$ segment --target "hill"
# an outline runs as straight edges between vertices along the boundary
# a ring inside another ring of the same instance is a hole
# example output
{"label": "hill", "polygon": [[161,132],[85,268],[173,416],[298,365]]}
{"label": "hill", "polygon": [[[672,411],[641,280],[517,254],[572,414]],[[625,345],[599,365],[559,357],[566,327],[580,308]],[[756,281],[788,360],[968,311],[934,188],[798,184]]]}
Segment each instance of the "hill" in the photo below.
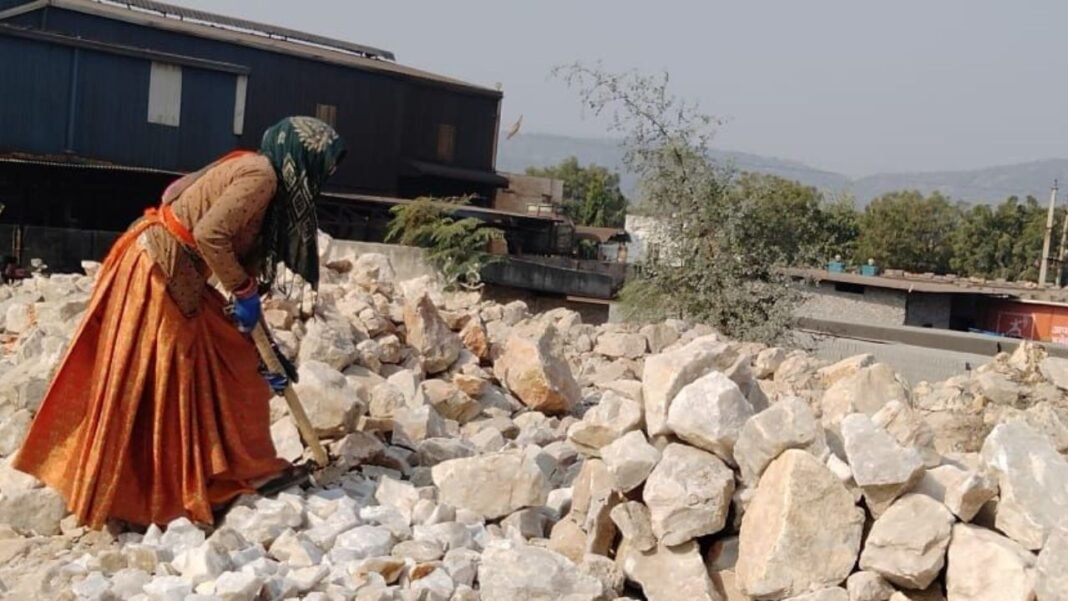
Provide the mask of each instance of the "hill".
{"label": "hill", "polygon": [[[841,174],[818,169],[800,162],[740,152],[716,151],[713,156],[725,165],[730,165],[739,170],[770,174],[799,181],[830,193],[852,192],[861,206],[883,193],[906,189],[916,189],[926,193],[938,191],[954,199],[974,203],[998,203],[1012,194],[1022,198],[1030,195],[1046,199],[1052,180],[1068,178],[1068,159],[1054,159],[960,171],[884,173],[853,179]],[[584,138],[535,133],[520,135],[511,140],[502,139],[499,147],[498,170],[521,173],[528,167],[543,167],[557,163],[570,156],[576,156],[583,164],[594,163],[622,171],[622,152],[615,140],[600,138]],[[622,177],[624,192],[633,198],[636,178],[624,173]]]}

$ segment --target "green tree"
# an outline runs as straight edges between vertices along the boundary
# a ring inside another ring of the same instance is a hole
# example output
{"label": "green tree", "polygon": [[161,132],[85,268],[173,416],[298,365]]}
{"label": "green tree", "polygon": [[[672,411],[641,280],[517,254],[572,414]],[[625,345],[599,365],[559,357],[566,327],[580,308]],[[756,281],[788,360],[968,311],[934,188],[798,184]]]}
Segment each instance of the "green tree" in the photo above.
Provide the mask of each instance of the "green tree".
{"label": "green tree", "polygon": [[857,215],[849,197],[828,201],[817,188],[773,175],[747,173],[736,178],[730,187],[730,196],[735,204],[748,208],[750,220],[746,225],[746,235],[750,240],[759,241],[759,247],[770,253],[766,260],[785,265],[821,265],[836,255],[851,256],[857,235]]}
{"label": "green tree", "polygon": [[[955,272],[961,275],[1010,280],[1037,280],[1047,217],[1047,208],[1040,205],[1036,199],[1029,197],[1022,203],[1014,195],[996,207],[985,205],[974,206],[966,211],[952,239],[953,253],[951,264]],[[1056,244],[1063,219],[1063,210],[1058,209],[1055,216],[1053,255],[1057,254]]]}
{"label": "green tree", "polygon": [[394,216],[391,220],[386,233],[386,241],[427,249],[427,258],[443,277],[447,286],[474,289],[481,288],[481,267],[495,261],[499,258],[487,251],[491,242],[504,240],[504,233],[500,229],[485,226],[481,220],[474,218],[457,219],[454,215],[456,210],[467,203],[467,198],[438,200],[427,198],[421,198],[411,202],[395,206],[391,210]]}
{"label": "green tree", "polygon": [[609,130],[623,134],[624,166],[639,178],[641,212],[656,219],[658,231],[639,267],[622,292],[620,299],[627,317],[634,319],[657,319],[669,316],[684,317],[712,325],[727,335],[746,340],[773,341],[786,333],[798,297],[775,268],[777,251],[764,248],[763,238],[751,239],[753,221],[760,212],[760,203],[731,192],[732,175],[710,159],[709,145],[719,122],[668,91],[667,76],[656,78],[632,72],[617,74],[577,64],[556,69],[569,85],[577,87],[584,106],[609,119]]}
{"label": "green tree", "polygon": [[860,233],[857,244],[857,260],[862,262],[872,257],[883,269],[899,269],[915,272],[948,273],[952,251],[951,239],[960,220],[961,210],[944,196],[936,192],[926,197],[915,191],[903,191],[886,194],[872,201],[860,216]]}
{"label": "green tree", "polygon": [[578,225],[598,227],[623,227],[626,215],[627,201],[620,189],[620,176],[598,165],[581,166],[577,158],[571,156],[555,166],[540,168],[527,168],[527,175],[563,180],[564,187],[563,193],[564,197],[563,207],[564,213]]}

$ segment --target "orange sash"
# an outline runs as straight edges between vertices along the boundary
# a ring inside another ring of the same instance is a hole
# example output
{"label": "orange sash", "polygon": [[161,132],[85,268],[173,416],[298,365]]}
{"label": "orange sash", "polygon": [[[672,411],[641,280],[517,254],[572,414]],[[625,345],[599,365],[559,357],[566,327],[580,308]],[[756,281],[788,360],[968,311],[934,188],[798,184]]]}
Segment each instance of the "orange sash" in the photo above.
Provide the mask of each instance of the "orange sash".
{"label": "orange sash", "polygon": [[[195,252],[197,248],[196,241],[191,231],[178,218],[174,213],[170,203],[163,201],[158,209],[154,207],[146,209],[145,216],[149,218],[157,218],[172,235],[184,245]],[[184,189],[189,187],[196,179],[210,168],[232,159],[255,153],[247,150],[233,150],[210,165],[193,174],[192,177],[186,176],[187,181],[178,180],[172,186],[181,182]],[[168,195],[165,191],[164,197]]]}

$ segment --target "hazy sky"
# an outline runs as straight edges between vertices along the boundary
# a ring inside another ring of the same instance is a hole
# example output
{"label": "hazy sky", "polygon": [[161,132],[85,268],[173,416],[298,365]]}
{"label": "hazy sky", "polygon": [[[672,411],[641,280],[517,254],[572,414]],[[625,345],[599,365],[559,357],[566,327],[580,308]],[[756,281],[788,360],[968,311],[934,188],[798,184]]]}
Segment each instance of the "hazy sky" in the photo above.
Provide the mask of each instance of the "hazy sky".
{"label": "hazy sky", "polygon": [[881,171],[961,169],[1068,155],[1068,3],[1061,0],[896,0],[889,2],[846,0],[690,1],[586,0],[377,0],[173,0],[181,4],[333,36],[392,50],[400,62],[488,86],[501,82],[505,95],[502,121],[505,126],[524,115],[524,131],[594,136],[604,135],[603,125],[584,116],[574,93],[548,75],[554,64],[601,60],[611,69],[669,70],[676,93],[699,100],[707,112],[729,120],[717,140],[722,148],[776,156],[855,176]]}

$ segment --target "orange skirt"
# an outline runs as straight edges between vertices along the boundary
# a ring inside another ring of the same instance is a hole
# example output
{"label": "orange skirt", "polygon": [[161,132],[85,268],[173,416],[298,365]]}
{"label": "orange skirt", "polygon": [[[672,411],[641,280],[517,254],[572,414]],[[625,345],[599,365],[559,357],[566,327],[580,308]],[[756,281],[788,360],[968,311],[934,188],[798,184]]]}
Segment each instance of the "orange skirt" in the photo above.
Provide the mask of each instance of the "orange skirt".
{"label": "orange skirt", "polygon": [[212,523],[212,507],[254,490],[252,483],[285,469],[288,463],[277,457],[270,433],[269,388],[259,375],[257,350],[224,313],[224,297],[209,287],[201,311],[191,319],[184,316],[168,294],[165,276],[136,238],[148,227],[162,227],[157,219],[147,218],[135,225],[116,242],[102,266],[88,309],[14,462],[14,468],[32,475],[60,492],[83,524],[100,529],[110,517],[139,525],[163,524],[182,516],[201,523]]}

